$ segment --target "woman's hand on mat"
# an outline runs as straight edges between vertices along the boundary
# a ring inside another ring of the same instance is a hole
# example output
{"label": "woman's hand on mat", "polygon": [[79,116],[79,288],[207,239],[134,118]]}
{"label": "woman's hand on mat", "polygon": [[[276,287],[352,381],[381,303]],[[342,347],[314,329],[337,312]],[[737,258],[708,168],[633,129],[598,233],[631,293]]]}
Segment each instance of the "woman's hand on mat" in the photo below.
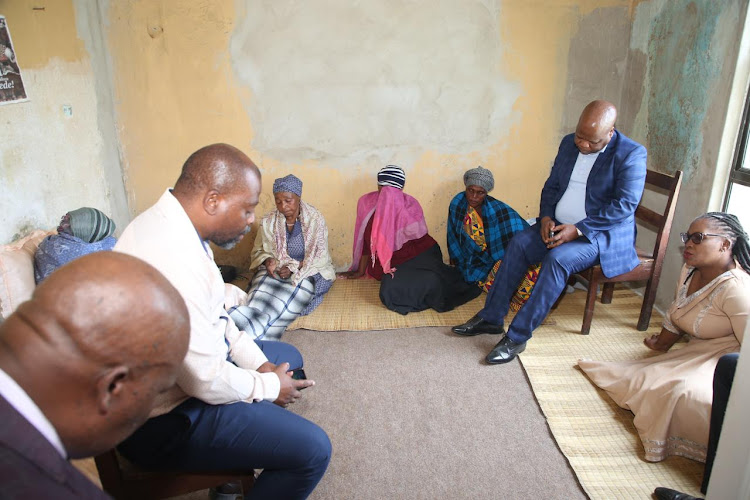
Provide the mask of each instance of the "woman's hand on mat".
{"label": "woman's hand on mat", "polygon": [[267,272],[271,277],[275,274],[276,268],[278,264],[278,260],[277,260],[273,258],[269,257],[264,262]]}
{"label": "woman's hand on mat", "polygon": [[337,278],[342,279],[357,279],[365,275],[365,273],[370,255],[363,255],[360,259],[360,261],[356,270],[349,271],[345,272],[337,273]]}
{"label": "woman's hand on mat", "polygon": [[292,373],[289,369],[289,363],[282,363],[276,367],[274,371],[280,379],[280,390],[278,398],[273,402],[280,406],[285,407],[289,404],[293,403],[302,395],[300,390],[315,385],[314,381],[310,380],[296,380],[291,377]]}
{"label": "woman's hand on mat", "polygon": [[292,272],[286,265],[278,270],[277,274],[280,278],[284,279],[288,279],[291,276]]}
{"label": "woman's hand on mat", "polygon": [[679,339],[682,335],[673,333],[663,328],[662,331],[657,335],[653,335],[644,339],[644,345],[653,350],[661,352],[667,352]]}
{"label": "woman's hand on mat", "polygon": [[345,272],[337,273],[337,278],[340,279],[355,279],[359,278],[364,274],[360,274],[359,271],[349,271]]}

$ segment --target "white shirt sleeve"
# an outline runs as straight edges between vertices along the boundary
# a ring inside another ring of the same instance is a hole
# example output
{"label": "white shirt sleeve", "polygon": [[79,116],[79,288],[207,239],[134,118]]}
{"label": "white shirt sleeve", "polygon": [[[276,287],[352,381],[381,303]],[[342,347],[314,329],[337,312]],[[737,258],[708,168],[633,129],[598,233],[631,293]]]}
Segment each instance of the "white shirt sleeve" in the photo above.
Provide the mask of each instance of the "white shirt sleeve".
{"label": "white shirt sleeve", "polygon": [[[195,397],[209,404],[223,404],[242,401],[276,400],[279,394],[280,382],[275,372],[259,373],[255,370],[268,360],[250,336],[238,331],[225,310],[226,289],[210,249],[205,248],[180,203],[167,191],[156,204],[139,216],[126,228],[114,250],[139,257],[158,269],[180,293],[186,304],[189,313],[191,330],[188,352],[178,373],[177,388],[186,395]],[[164,401],[176,401],[180,396],[171,392],[163,396]],[[226,359],[230,353],[234,363]]]}

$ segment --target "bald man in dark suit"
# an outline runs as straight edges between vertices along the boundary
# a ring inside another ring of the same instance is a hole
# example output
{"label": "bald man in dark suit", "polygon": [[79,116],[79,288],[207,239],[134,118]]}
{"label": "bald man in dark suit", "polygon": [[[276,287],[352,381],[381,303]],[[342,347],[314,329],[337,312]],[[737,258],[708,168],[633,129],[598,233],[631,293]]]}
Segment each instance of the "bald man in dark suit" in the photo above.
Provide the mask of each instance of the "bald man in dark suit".
{"label": "bald man in dark suit", "polygon": [[137,258],[112,252],[104,252],[85,256],[61,268],[37,287],[31,299],[21,305],[0,327],[0,498],[96,499],[109,497],[81,474],[68,460],[96,455],[114,447],[147,419],[156,395],[174,385],[177,371],[187,351],[189,332],[188,312],[181,296],[157,270]]}

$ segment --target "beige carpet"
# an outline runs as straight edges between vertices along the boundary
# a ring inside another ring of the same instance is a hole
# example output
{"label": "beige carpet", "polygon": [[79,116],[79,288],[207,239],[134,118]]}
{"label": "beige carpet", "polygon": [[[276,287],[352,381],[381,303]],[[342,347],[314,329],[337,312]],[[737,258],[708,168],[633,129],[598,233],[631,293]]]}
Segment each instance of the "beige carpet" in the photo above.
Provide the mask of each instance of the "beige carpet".
{"label": "beige carpet", "polygon": [[[379,298],[379,282],[375,280],[359,279],[361,280],[337,280],[321,304],[312,314],[297,319],[286,329],[290,331],[300,329],[319,331],[370,331],[435,326],[452,326],[465,322],[483,307],[486,294],[482,294],[473,300],[451,311],[439,313],[431,309],[402,315],[385,308]],[[549,318],[546,324],[554,322]]]}
{"label": "beige carpet", "polygon": [[665,486],[699,496],[699,486],[702,476],[703,464],[676,456],[659,463],[646,463],[641,443],[634,426],[632,413],[617,406],[605,393],[594,386],[576,365],[577,359],[622,360],[655,355],[642,345],[643,337],[660,331],[662,318],[655,310],[648,333],[635,330],[642,298],[625,289],[616,291],[612,304],[597,303],[590,336],[580,335],[585,292],[579,291],[568,295],[558,310],[551,313],[557,325],[540,327],[520,358],[538,401],[558,444],[574,469],[584,489],[591,498],[649,498],[656,486]]}
{"label": "beige carpet", "polygon": [[[643,460],[643,449],[632,422],[632,413],[617,407],[605,393],[594,386],[576,366],[576,361],[583,357],[606,360],[620,360],[652,355],[641,343],[646,334],[659,333],[662,317],[654,310],[649,332],[640,332],[635,329],[642,299],[627,289],[617,289],[612,305],[597,304],[591,334],[587,336],[580,335],[585,293],[580,290],[568,295],[538,330],[520,358],[541,408],[560,447],[574,469],[587,494],[593,498],[648,498],[656,486],[667,486],[698,495],[698,488],[702,474],[702,464],[677,457],[655,464]],[[338,280],[322,304],[313,314],[298,319],[289,328],[323,331],[356,331],[393,329],[424,326],[450,326],[464,322],[483,307],[485,294],[457,309],[446,313],[437,313],[430,310],[403,316],[385,309],[378,299],[378,282],[361,280]]]}

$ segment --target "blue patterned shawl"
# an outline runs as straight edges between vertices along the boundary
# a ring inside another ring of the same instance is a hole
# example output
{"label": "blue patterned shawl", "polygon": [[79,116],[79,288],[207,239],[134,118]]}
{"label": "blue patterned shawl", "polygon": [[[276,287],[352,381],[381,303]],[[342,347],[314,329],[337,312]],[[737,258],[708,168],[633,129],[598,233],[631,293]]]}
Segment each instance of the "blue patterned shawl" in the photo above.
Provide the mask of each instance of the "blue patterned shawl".
{"label": "blue patterned shawl", "polygon": [[464,230],[464,220],[468,207],[465,192],[461,192],[454,197],[450,204],[447,225],[447,239],[450,258],[456,262],[458,268],[467,282],[472,283],[485,279],[496,262],[504,257],[505,248],[512,238],[514,234],[528,227],[526,221],[510,206],[488,195],[482,205],[481,212],[484,228],[487,248],[484,252]]}
{"label": "blue patterned shawl", "polygon": [[35,254],[34,263],[34,268],[35,280],[37,284],[59,267],[75,259],[88,254],[100,251],[108,250],[112,250],[116,242],[115,238],[111,236],[106,237],[99,241],[92,243],[88,243],[75,236],[64,233],[48,236],[41,242]]}

